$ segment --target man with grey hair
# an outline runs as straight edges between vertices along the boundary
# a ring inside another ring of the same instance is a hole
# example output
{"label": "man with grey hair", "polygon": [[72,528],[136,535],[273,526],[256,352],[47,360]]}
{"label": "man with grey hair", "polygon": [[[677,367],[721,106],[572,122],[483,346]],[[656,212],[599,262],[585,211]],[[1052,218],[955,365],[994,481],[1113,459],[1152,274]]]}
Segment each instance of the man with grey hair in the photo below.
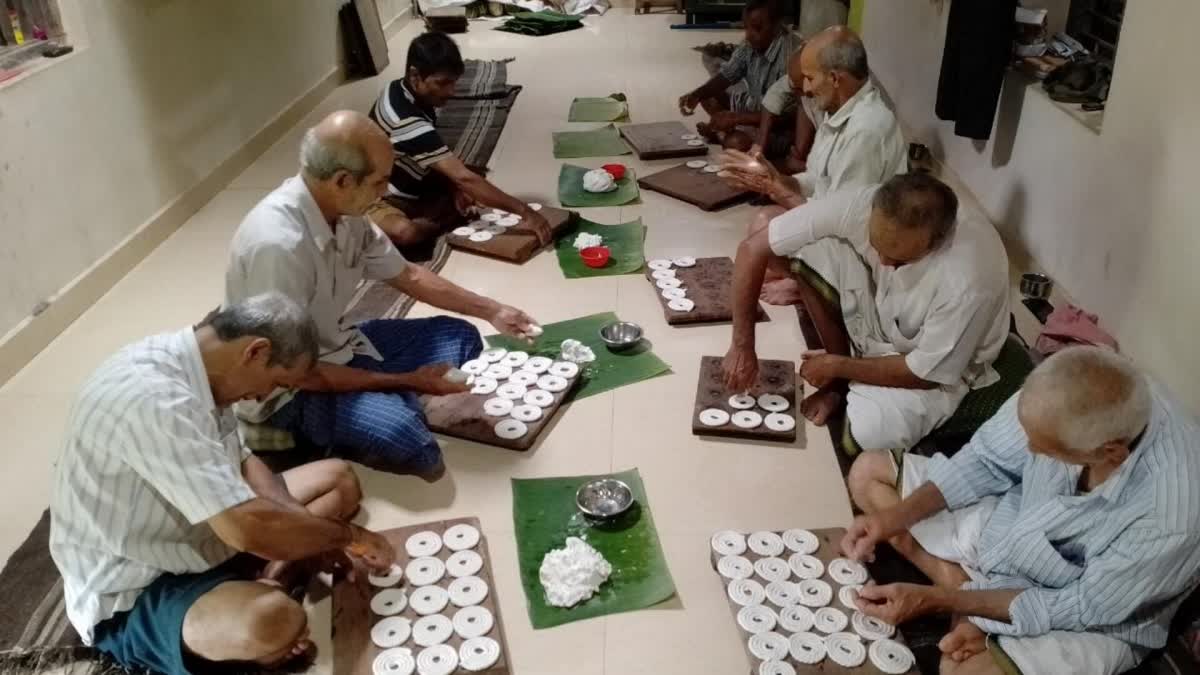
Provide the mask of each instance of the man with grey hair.
{"label": "man with grey hair", "polygon": [[739,245],[733,284],[733,337],[724,364],[727,385],[731,391],[744,391],[756,384],[758,369],[755,334],[757,304],[768,269],[796,276],[800,299],[825,348],[804,353],[799,375],[817,390],[802,401],[800,411],[819,427],[845,404],[850,445],[876,450],[907,449],[950,418],[967,392],[999,380],[992,366],[1006,339],[1008,323],[1008,266],[1004,247],[991,224],[958,218],[958,200],[949,187],[927,174],[901,174],[876,187],[843,190],[787,211],[777,207],[761,211],[752,234]]}
{"label": "man with grey hair", "polygon": [[1200,573],[1200,456],[1195,446],[1200,430],[1193,416],[1121,355],[1096,347],[1073,347],[1051,356],[1032,373],[1021,390],[954,457],[905,455],[898,469],[890,453],[868,453],[857,459],[848,477],[853,500],[866,514],[856,519],[843,541],[843,553],[858,560],[872,560],[877,544],[888,542],[932,579],[933,585],[894,584],[864,587],[857,602],[862,612],[894,624],[938,612],[955,616],[955,626],[941,642],[942,673],[999,675],[1012,672],[1096,675],[1123,673],[1166,642],[1173,616]]}
{"label": "man with grey hair", "polygon": [[230,406],[236,401],[257,398],[308,376],[318,353],[317,328],[301,307],[280,294],[254,296],[216,312],[199,326],[142,339],[107,359],[83,385],[74,402],[56,472],[51,503],[50,552],[63,577],[66,613],[85,643],[96,647],[128,669],[184,675],[197,665],[214,662],[251,662],[271,668],[311,652],[305,609],[281,589],[281,569],[287,562],[307,560],[320,569],[348,562],[347,554],[375,569],[387,569],[395,555],[385,538],[349,523],[362,495],[350,465],[338,460],[319,461],[276,475],[243,447]]}
{"label": "man with grey hair", "polygon": [[412,297],[448,311],[483,319],[506,335],[525,336],[535,323],[524,312],[459,287],[419,265],[409,264],[384,234],[363,214],[386,191],[394,153],[387,136],[365,115],[351,111],[334,112],[304,135],[301,172],[263,199],[244,219],[233,239],[226,275],[226,305],[265,291],[279,291],[311,312],[319,334],[320,360],[309,374],[255,401],[238,404],[238,414],[249,423],[264,423],[290,432],[319,447],[332,448],[344,456],[382,470],[413,473],[432,479],[441,476],[442,463],[439,445],[426,426],[419,396],[458,393],[467,388],[444,377],[448,369],[476,357],[483,347],[477,329],[464,320],[445,316],[422,319],[381,319],[348,326],[342,315],[363,280],[381,280]]}

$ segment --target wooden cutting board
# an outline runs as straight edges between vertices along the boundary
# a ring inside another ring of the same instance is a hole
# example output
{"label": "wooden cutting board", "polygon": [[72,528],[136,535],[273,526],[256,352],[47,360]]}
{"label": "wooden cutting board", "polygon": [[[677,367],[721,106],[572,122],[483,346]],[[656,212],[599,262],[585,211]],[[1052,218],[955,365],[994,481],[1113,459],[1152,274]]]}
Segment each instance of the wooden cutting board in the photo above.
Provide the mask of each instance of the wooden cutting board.
{"label": "wooden cutting board", "polygon": [[655,191],[696,206],[706,211],[720,210],[747,200],[753,196],[753,192],[732,186],[716,173],[706,172],[702,169],[692,169],[683,164],[676,166],[639,179],[639,185],[645,189]]}
{"label": "wooden cutting board", "polygon": [[[332,612],[333,672],[339,675],[373,675],[372,662],[382,650],[373,643],[370,636],[371,627],[380,619],[370,610],[370,600],[380,589],[371,585],[364,574],[360,574],[354,583],[344,580],[334,585],[332,597],[333,607]],[[494,626],[487,636],[497,641],[501,648],[500,660],[489,669],[481,672],[491,675],[511,675],[510,657],[500,612],[496,585],[486,538],[481,534],[480,543],[473,549],[483,557],[483,567],[477,575],[489,585],[489,593],[480,605],[488,609],[494,617]],[[396,563],[405,567],[410,559],[405,550],[405,543],[410,536],[425,531],[433,531],[440,535],[451,526],[461,523],[469,524],[482,532],[478,518],[468,517],[426,523],[381,531],[396,551]],[[409,606],[400,615],[415,623],[420,616]],[[412,649],[414,657],[422,650],[411,638],[402,646]],[[455,634],[445,643],[457,649],[464,641]],[[451,604],[441,613],[451,619],[457,608]],[[444,548],[436,557],[444,562],[453,552]],[[396,586],[410,592],[413,588],[406,578]],[[446,588],[453,578],[448,573],[437,585]],[[460,666],[454,673],[462,674],[470,672]]]}
{"label": "wooden cutting board", "polygon": [[[536,237],[531,228],[521,223],[485,242],[475,242],[465,237],[455,235],[451,233],[446,235],[446,240],[451,247],[516,263],[522,264],[532,258],[541,248]],[[578,213],[552,207],[544,206],[540,212],[547,220],[556,236],[568,228],[574,220],[578,218]]]}
{"label": "wooden cutting board", "polygon": [[[728,400],[734,393],[727,390],[724,384],[723,357],[703,356],[701,364],[692,422],[692,434],[791,443],[796,440],[798,426],[804,422],[803,418],[799,416],[796,401],[796,365],[793,361],[773,360],[760,360],[758,382],[749,392],[755,396],[770,393],[782,396],[788,400],[789,408],[781,412],[796,417],[797,426],[786,432],[778,432],[767,428],[765,423],[753,429],[743,429],[730,422],[722,426],[709,427],[699,421],[700,412],[709,408],[718,408],[732,414],[738,411],[729,405]],[[753,410],[766,417],[767,412],[756,406]]]}
{"label": "wooden cutting board", "polygon": [[648,160],[698,156],[708,155],[708,148],[706,144],[691,146],[681,136],[696,133],[691,131],[680,122],[667,122],[624,125],[620,127],[620,133],[634,150],[640,159]]}
{"label": "wooden cutting board", "polygon": [[[706,323],[727,322],[732,320],[732,305],[731,298],[734,264],[730,257],[696,258],[696,265],[689,268],[674,267],[676,275],[687,291],[687,297],[696,304],[691,312],[676,311],[669,307],[669,300],[663,296],[652,275],[655,270],[645,267],[645,275],[663,308],[665,318],[669,325],[686,325]],[[758,322],[770,321],[761,304],[758,308]]]}
{"label": "wooden cutting board", "polygon": [[517,451],[526,451],[533,445],[578,384],[581,378],[577,374],[566,390],[554,394],[554,402],[548,407],[543,409],[543,416],[535,422],[527,422],[528,432],[520,438],[509,440],[499,438],[494,431],[495,424],[506,417],[491,417],[483,411],[483,403],[496,394],[483,395],[464,393],[436,397],[424,396],[422,400],[428,428],[436,433]]}

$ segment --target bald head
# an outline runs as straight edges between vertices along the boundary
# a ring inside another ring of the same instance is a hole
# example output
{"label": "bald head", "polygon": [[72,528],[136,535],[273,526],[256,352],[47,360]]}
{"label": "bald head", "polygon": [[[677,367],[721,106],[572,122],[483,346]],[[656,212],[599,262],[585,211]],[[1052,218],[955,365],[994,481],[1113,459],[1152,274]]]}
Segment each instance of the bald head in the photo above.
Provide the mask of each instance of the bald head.
{"label": "bald head", "polygon": [[857,35],[846,26],[835,26],[822,31],[811,38],[799,52],[793,54],[789,62],[789,78],[793,89],[816,102],[817,107],[829,114],[835,113],[849,100],[862,89],[868,81],[869,73],[865,48]]}
{"label": "bald head", "polygon": [[377,124],[365,115],[356,111],[343,110],[332,113],[306,132],[302,142],[300,159],[303,173],[316,180],[330,180],[340,171],[346,171],[359,182],[379,166],[390,166],[392,150],[388,137]]}
{"label": "bald head", "polygon": [[824,72],[838,72],[846,74],[858,80],[865,80],[870,76],[866,51],[860,37],[847,26],[839,25],[830,27],[814,35],[806,44],[800,55],[807,53],[807,57]]}

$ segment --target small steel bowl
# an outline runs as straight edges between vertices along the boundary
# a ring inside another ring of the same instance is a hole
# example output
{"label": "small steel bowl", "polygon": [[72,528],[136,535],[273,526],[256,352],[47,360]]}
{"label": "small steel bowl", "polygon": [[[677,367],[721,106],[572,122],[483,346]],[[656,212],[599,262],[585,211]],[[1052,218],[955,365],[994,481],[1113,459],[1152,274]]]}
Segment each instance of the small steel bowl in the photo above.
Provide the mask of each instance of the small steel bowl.
{"label": "small steel bowl", "polygon": [[615,351],[622,351],[636,346],[642,340],[643,330],[639,325],[629,322],[615,322],[603,326],[599,332],[600,337],[609,349]]}
{"label": "small steel bowl", "polygon": [[591,481],[581,486],[576,493],[576,505],[582,513],[589,517],[600,519],[610,519],[619,516],[627,511],[634,503],[633,493],[628,485],[622,481],[611,478],[604,478]]}
{"label": "small steel bowl", "polygon": [[1052,287],[1052,281],[1048,276],[1037,273],[1024,273],[1021,278],[1019,289],[1022,295],[1028,298],[1039,299],[1045,299],[1050,295]]}

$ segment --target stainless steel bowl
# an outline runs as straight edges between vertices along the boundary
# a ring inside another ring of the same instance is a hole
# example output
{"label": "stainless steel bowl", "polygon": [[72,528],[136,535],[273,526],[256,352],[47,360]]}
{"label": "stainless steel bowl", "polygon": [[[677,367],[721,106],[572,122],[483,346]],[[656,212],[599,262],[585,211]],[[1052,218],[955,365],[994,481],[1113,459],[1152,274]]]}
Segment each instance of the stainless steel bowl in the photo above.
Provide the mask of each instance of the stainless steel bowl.
{"label": "stainless steel bowl", "polygon": [[1052,287],[1052,281],[1048,276],[1037,273],[1026,273],[1022,275],[1019,288],[1022,295],[1028,298],[1039,299],[1045,299],[1050,295]]}
{"label": "stainless steel bowl", "polygon": [[614,351],[622,351],[636,346],[642,340],[643,330],[639,325],[629,322],[613,322],[602,327],[599,332],[601,338],[608,348]]}
{"label": "stainless steel bowl", "polygon": [[576,495],[577,506],[581,512],[590,517],[602,519],[608,519],[616,517],[627,511],[634,503],[633,493],[627,484],[622,481],[612,478],[604,478],[587,482],[579,488]]}

